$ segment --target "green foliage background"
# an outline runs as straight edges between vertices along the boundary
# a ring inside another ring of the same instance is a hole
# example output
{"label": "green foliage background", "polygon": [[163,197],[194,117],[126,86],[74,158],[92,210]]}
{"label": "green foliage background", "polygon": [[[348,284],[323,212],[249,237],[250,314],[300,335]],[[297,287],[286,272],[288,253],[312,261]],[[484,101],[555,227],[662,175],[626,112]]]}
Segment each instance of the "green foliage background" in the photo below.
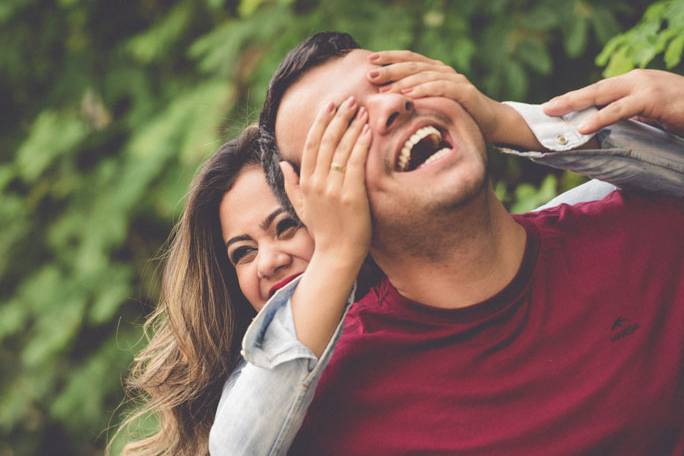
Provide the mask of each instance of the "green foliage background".
{"label": "green foliage background", "polygon": [[[181,209],[188,184],[199,163],[227,139],[256,118],[270,74],[289,48],[316,30],[350,31],[364,46],[373,49],[410,48],[448,62],[495,98],[538,102],[601,78],[603,66],[607,75],[617,74],[638,66],[668,67],[680,72],[684,42],[684,0],[647,1],[531,0],[420,0],[351,1],[347,0],[128,0],[4,0],[0,5],[0,93],[3,109],[0,144],[0,455],[98,455],[121,416],[122,381],[134,353],[143,346],[141,324],[158,296],[159,251]],[[500,156],[492,157],[497,192],[512,209],[523,212],[582,179]]]}

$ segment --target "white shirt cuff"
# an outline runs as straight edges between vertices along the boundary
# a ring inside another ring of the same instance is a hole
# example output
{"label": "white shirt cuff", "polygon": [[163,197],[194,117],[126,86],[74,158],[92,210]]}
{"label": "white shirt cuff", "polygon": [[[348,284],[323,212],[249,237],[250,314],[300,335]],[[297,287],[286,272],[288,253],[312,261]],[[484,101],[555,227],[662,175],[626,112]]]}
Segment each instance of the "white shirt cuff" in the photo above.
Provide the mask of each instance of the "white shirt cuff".
{"label": "white shirt cuff", "polygon": [[591,139],[594,135],[585,135],[578,133],[577,128],[588,118],[598,110],[593,107],[577,112],[572,112],[560,117],[549,116],[544,113],[541,105],[537,105],[508,101],[504,103],[515,109],[523,118],[537,139],[546,149],[554,151],[564,151],[574,149],[581,146]]}

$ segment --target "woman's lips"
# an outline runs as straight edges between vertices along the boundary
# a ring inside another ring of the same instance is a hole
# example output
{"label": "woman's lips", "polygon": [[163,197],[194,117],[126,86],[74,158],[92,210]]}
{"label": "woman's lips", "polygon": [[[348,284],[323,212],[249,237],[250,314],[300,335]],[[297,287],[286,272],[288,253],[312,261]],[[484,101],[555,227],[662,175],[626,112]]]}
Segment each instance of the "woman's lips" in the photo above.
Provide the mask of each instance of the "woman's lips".
{"label": "woman's lips", "polygon": [[302,274],[300,273],[295,273],[297,274],[292,274],[292,275],[285,278],[273,285],[269,291],[269,299],[274,295],[276,291],[282,288],[290,282]]}

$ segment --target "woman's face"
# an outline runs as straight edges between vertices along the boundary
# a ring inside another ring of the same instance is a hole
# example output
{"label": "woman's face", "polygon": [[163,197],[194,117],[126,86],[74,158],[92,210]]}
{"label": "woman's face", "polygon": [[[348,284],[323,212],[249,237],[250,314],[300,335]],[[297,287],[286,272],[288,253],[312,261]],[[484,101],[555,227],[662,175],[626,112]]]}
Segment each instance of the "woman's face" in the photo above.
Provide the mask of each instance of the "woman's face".
{"label": "woman's face", "polygon": [[260,310],[273,293],[305,270],[314,251],[314,244],[306,229],[297,224],[280,205],[267,184],[263,170],[257,165],[245,167],[238,176],[232,188],[224,194],[219,210],[220,222],[223,239],[226,245],[228,258],[235,268],[241,291],[256,310]]}

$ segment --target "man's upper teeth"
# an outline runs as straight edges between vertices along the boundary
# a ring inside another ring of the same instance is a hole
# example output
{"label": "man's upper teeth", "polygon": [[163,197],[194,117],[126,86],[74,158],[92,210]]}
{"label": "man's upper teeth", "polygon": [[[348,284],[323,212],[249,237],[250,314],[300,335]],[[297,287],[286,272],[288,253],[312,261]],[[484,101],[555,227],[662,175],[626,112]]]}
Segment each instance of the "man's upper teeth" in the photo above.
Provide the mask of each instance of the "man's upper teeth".
{"label": "man's upper teeth", "polygon": [[413,135],[410,136],[403,146],[401,152],[400,152],[398,161],[399,169],[403,171],[407,168],[411,155],[411,149],[420,141],[426,137],[431,136],[432,141],[435,146],[438,145],[441,140],[441,133],[435,127],[429,126],[418,129]]}

